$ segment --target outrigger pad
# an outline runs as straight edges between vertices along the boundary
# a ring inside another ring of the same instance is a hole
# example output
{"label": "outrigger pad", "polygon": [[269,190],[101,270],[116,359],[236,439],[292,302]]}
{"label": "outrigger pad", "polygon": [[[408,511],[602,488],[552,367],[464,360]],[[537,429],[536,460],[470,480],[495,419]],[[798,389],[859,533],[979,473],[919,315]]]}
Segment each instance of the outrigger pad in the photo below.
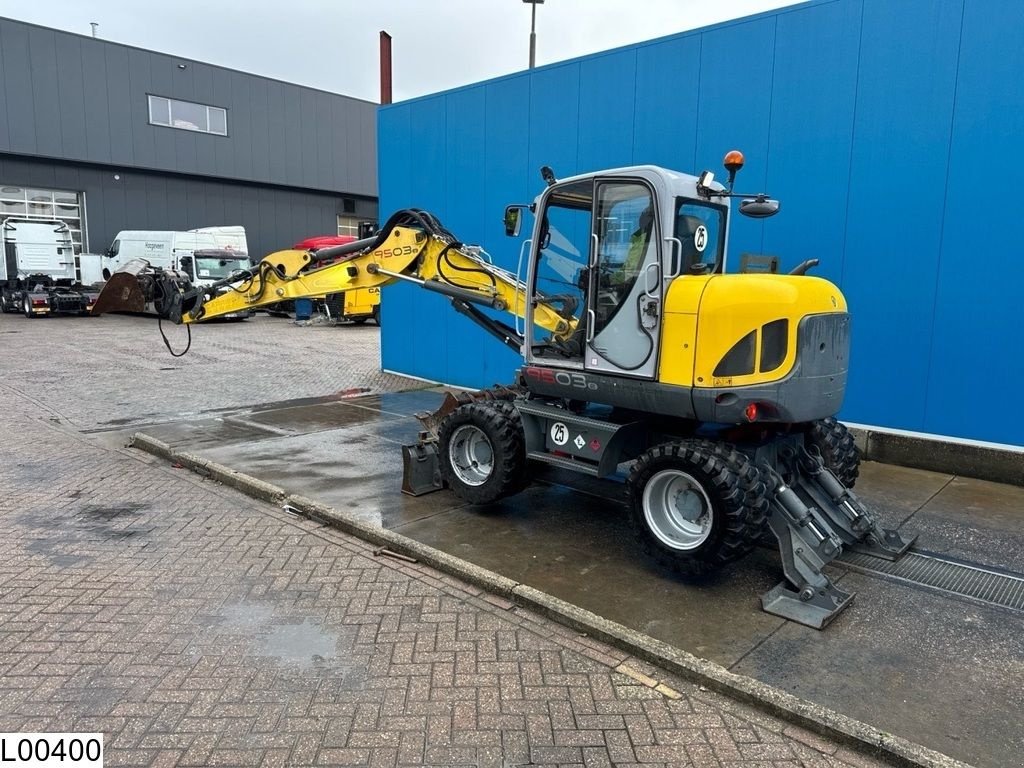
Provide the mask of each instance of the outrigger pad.
{"label": "outrigger pad", "polygon": [[[897,530],[878,527],[874,532],[861,541],[848,547],[852,551],[869,555],[891,561],[897,561],[913,544],[917,538],[917,534],[907,537]],[[875,534],[880,534],[881,539]]]}
{"label": "outrigger pad", "polygon": [[444,488],[440,473],[437,442],[433,440],[422,440],[415,444],[402,446],[403,464],[403,472],[402,493],[413,496],[419,496]]}
{"label": "outrigger pad", "polygon": [[819,630],[823,629],[844,609],[853,602],[856,593],[846,593],[828,582],[826,586],[816,589],[806,586],[802,592],[794,591],[787,582],[783,581],[761,596],[762,607],[764,611]]}

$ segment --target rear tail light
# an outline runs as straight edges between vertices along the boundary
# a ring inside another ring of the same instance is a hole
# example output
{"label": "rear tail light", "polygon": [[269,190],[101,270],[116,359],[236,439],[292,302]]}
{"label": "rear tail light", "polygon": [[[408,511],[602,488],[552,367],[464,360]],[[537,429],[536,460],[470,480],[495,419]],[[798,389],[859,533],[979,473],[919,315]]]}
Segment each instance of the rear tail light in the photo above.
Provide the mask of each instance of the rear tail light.
{"label": "rear tail light", "polygon": [[746,406],[744,413],[748,422],[754,422],[758,419],[759,413],[759,409],[758,404],[752,402]]}

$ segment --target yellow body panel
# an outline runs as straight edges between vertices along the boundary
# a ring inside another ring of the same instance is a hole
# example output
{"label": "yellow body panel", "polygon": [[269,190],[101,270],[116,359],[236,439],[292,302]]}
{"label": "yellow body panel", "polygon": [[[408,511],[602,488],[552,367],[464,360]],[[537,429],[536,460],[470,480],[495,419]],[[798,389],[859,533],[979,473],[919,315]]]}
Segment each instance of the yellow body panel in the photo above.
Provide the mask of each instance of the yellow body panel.
{"label": "yellow body panel", "polygon": [[[765,274],[682,276],[673,281],[666,295],[664,328],[659,380],[666,384],[701,387],[727,387],[769,383],[783,378],[789,374],[796,360],[798,326],[801,319],[808,315],[843,312],[847,309],[845,298],[836,286],[826,280],[814,277]],[[757,370],[761,355],[761,329],[765,324],[782,319],[789,320],[787,353],[781,365],[770,371]],[[753,374],[722,377],[714,377],[714,372],[725,355],[751,331],[756,331],[755,370]]]}
{"label": "yellow body panel", "polygon": [[347,291],[344,295],[344,317],[363,317],[372,315],[375,307],[380,304],[380,287],[375,287]]}
{"label": "yellow body panel", "polygon": [[666,293],[658,380],[663,383],[689,387],[693,385],[693,378],[697,333],[697,317],[701,296],[711,276],[686,276],[674,279]]}
{"label": "yellow body panel", "polygon": [[272,254],[265,259],[269,259],[280,272],[289,277],[293,277],[298,274],[301,269],[308,265],[311,259],[309,252],[302,250],[284,250]]}
{"label": "yellow body panel", "polygon": [[688,387],[692,386],[695,355],[695,343],[697,328],[697,314],[675,313],[670,315],[666,315],[662,339],[662,354],[660,359],[658,380],[663,383]]}

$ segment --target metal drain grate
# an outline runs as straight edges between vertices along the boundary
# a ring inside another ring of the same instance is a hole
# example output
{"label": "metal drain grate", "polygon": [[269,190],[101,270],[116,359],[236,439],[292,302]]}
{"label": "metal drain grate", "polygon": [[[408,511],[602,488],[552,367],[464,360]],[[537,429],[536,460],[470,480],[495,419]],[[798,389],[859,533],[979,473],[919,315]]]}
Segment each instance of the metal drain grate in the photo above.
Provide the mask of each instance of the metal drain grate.
{"label": "metal drain grate", "polygon": [[857,571],[869,574],[878,574],[985,603],[1024,612],[1024,576],[1001,572],[980,566],[970,565],[919,552],[909,552],[896,562],[888,561],[865,554],[846,552],[836,562]]}

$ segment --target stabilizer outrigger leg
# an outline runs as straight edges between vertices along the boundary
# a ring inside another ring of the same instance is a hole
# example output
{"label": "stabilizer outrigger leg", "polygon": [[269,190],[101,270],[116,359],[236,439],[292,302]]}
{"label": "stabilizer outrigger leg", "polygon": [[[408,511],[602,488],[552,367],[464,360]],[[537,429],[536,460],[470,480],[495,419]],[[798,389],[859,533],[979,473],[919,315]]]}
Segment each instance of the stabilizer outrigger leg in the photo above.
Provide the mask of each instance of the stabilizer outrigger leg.
{"label": "stabilizer outrigger leg", "polygon": [[835,507],[840,514],[831,516],[836,532],[849,549],[893,561],[899,559],[915,541],[916,535],[908,539],[895,530],[882,528],[876,518],[852,491],[844,486],[839,480],[825,465],[817,448],[812,448],[813,453],[805,449],[795,458],[809,481],[805,485],[807,492],[821,508]]}
{"label": "stabilizer outrigger leg", "polygon": [[883,528],[862,502],[826,467],[819,453],[786,445],[778,453],[779,464],[787,469],[788,483],[767,463],[761,463],[762,472],[768,480],[771,502],[769,524],[777,539],[786,579],[761,597],[764,611],[821,630],[853,601],[855,594],[843,591],[833,584],[823,568],[841,554],[844,546],[894,561],[910,547],[914,539],[906,539],[897,531]]}
{"label": "stabilizer outrigger leg", "polygon": [[863,503],[826,466],[815,448],[812,453],[802,446],[784,445],[778,452],[779,465],[787,469],[788,483],[766,462],[761,463],[761,471],[768,480],[771,508],[768,522],[777,541],[785,580],[761,596],[761,606],[768,612],[818,630],[822,629],[853,601],[854,593],[843,591],[828,579],[823,567],[841,555],[844,547],[892,560],[898,559],[913,543],[913,539],[905,539],[895,530],[883,528]]}
{"label": "stabilizer outrigger leg", "polygon": [[[854,594],[845,592],[834,585],[824,572],[824,567],[842,552],[842,543],[829,524],[825,513],[805,503],[791,486],[787,485],[774,469],[765,466],[761,469],[771,481],[771,506],[769,524],[777,540],[786,579],[761,597],[762,606],[765,611],[817,629],[822,629],[842,610],[853,601]],[[800,476],[793,484],[800,485]]]}

